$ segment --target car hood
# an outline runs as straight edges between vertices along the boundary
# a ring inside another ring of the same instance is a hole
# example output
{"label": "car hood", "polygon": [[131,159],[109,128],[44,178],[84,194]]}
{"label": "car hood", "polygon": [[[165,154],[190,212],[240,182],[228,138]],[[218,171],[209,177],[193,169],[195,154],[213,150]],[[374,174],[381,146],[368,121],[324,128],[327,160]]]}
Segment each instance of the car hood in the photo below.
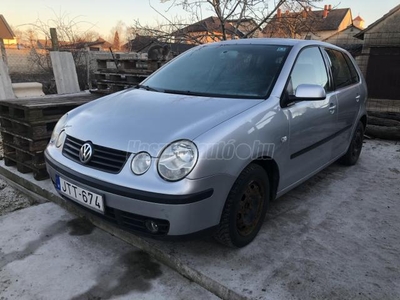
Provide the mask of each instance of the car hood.
{"label": "car hood", "polygon": [[67,134],[84,141],[89,141],[95,144],[120,150],[135,153],[142,151],[147,151],[154,157],[159,156],[161,150],[168,144],[176,140],[183,139],[193,140],[201,134],[223,122],[263,101],[264,100],[219,98],[203,97],[171,94],[134,89],[110,95],[91,102],[76,109],[69,113],[66,129]]}

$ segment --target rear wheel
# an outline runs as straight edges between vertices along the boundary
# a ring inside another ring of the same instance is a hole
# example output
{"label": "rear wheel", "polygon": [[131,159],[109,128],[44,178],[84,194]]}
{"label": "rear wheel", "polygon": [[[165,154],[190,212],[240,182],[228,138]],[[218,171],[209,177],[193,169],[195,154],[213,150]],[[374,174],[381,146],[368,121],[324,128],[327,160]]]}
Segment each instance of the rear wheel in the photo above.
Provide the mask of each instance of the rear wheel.
{"label": "rear wheel", "polygon": [[349,147],[348,150],[344,156],[340,158],[339,162],[345,165],[351,166],[356,164],[360,156],[363,144],[364,132],[364,126],[363,124],[360,120],[357,125],[356,131],[355,131]]}
{"label": "rear wheel", "polygon": [[251,164],[244,169],[235,182],[227,198],[221,218],[221,221],[218,230],[214,236],[217,241],[231,247],[242,247],[250,243],[255,237],[259,231],[263,222],[270,196],[268,175],[262,167],[256,164]]}

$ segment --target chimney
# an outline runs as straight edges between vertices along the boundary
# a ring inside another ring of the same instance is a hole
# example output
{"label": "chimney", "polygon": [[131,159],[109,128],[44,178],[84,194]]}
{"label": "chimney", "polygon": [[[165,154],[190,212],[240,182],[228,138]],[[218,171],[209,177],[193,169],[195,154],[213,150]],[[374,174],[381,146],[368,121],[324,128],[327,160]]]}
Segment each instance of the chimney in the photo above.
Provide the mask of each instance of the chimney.
{"label": "chimney", "polygon": [[307,10],[305,7],[304,10],[302,12],[302,18],[307,18]]}
{"label": "chimney", "polygon": [[328,11],[331,11],[332,9],[332,5],[329,5],[328,7]]}
{"label": "chimney", "polygon": [[326,18],[328,14],[328,6],[326,5],[325,4],[323,14],[323,18]]}
{"label": "chimney", "polygon": [[280,8],[278,8],[277,13],[277,17],[279,20],[282,16],[282,12]]}

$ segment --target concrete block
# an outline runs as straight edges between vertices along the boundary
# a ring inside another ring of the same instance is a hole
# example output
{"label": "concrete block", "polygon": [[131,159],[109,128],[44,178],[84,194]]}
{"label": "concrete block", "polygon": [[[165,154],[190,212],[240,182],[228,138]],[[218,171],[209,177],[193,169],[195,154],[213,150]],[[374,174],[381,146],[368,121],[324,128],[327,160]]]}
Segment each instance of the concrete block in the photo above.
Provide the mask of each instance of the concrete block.
{"label": "concrete block", "polygon": [[58,94],[75,93],[80,91],[76,70],[75,64],[73,60],[72,54],[68,52],[63,52],[51,51],[50,55],[53,68],[53,72],[55,77],[56,85]]}
{"label": "concrete block", "polygon": [[45,95],[42,90],[42,84],[37,82],[25,82],[23,83],[12,83],[12,87],[16,98],[34,97],[38,97],[43,96]]}
{"label": "concrete block", "polygon": [[8,73],[8,69],[5,63],[0,58],[0,100],[11,99],[15,98],[15,97],[12,86],[11,80]]}

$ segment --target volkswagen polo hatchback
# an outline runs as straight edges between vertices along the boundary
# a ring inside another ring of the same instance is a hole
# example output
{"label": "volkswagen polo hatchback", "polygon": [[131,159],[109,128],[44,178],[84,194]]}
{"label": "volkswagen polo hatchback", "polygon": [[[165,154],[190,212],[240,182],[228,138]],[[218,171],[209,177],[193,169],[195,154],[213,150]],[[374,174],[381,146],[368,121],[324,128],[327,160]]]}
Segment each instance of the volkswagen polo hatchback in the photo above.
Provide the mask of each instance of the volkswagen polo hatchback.
{"label": "volkswagen polo hatchback", "polygon": [[229,246],[242,247],[251,242],[260,230],[269,202],[279,197],[337,160],[348,165],[356,164],[361,151],[367,118],[365,105],[367,97],[365,81],[353,58],[344,50],[329,44],[315,41],[276,39],[248,39],[229,41],[198,46],[184,53],[154,73],[135,88],[109,95],[74,109],[62,117],[57,124],[45,153],[48,171],[57,191],[66,199],[76,203],[128,230],[154,236],[183,236],[201,233],[213,234],[217,240]]}

